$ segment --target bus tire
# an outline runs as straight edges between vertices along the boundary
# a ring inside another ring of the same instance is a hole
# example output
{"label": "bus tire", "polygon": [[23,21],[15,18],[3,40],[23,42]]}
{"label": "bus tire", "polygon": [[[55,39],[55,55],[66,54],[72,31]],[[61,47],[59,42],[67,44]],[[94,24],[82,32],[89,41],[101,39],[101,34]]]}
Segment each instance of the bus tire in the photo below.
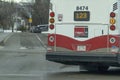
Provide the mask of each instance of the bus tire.
{"label": "bus tire", "polygon": [[97,72],[95,71],[102,72],[106,72],[108,70],[109,66],[84,66],[84,67],[86,70],[94,72],[94,71]]}
{"label": "bus tire", "polygon": [[109,67],[110,66],[98,66],[98,70],[99,72],[103,72],[108,71]]}

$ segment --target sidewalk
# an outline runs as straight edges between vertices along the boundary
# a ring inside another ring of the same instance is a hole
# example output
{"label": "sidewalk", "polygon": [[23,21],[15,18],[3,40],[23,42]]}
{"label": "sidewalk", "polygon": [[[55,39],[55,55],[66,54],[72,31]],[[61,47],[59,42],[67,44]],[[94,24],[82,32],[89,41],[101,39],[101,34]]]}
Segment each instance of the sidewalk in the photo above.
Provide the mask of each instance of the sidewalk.
{"label": "sidewalk", "polygon": [[8,33],[10,32],[6,33],[0,33],[0,45],[4,44],[4,40],[5,41],[14,33]]}

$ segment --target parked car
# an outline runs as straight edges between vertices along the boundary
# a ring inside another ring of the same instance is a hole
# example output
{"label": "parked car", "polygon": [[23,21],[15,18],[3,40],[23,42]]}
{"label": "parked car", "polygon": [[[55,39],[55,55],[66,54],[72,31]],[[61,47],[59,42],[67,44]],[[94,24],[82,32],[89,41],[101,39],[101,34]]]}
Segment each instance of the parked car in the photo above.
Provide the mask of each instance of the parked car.
{"label": "parked car", "polygon": [[40,33],[44,31],[48,31],[48,25],[46,24],[44,25],[39,25],[30,27],[30,32],[35,33]]}
{"label": "parked car", "polygon": [[36,33],[41,33],[41,31],[40,27],[37,26],[33,28],[33,32]]}
{"label": "parked car", "polygon": [[48,25],[46,24],[44,25],[40,25],[36,26],[40,28],[39,29],[42,31],[40,32],[47,31],[48,31]]}

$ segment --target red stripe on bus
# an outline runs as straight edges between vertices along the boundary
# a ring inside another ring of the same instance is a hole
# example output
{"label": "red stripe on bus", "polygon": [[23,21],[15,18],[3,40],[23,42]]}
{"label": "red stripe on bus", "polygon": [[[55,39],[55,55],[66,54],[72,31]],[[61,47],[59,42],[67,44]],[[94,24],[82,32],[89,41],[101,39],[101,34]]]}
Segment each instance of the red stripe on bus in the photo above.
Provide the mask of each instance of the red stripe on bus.
{"label": "red stripe on bus", "polygon": [[[87,47],[87,51],[94,50],[102,48],[106,48],[109,47],[109,48],[113,46],[113,45],[118,47],[119,46],[118,42],[119,44],[119,38],[118,40],[119,36],[115,36],[109,35],[110,36],[107,35],[95,37],[85,41],[79,41],[69,37],[63,35],[55,34],[51,34],[53,35],[57,38],[54,40],[56,40],[55,44],[56,42],[56,47],[61,47],[66,48],[72,50],[76,50],[77,46],[84,45]],[[109,40],[112,36],[113,37],[116,39],[116,42],[112,44],[111,44]],[[54,46],[54,43],[50,43],[48,40],[48,45],[50,46]]]}

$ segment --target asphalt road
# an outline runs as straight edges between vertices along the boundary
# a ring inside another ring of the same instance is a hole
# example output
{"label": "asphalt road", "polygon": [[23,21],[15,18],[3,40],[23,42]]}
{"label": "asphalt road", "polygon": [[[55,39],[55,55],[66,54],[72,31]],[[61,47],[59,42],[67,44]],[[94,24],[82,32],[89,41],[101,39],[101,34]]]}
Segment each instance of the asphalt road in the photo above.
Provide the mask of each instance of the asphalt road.
{"label": "asphalt road", "polygon": [[52,62],[47,61],[45,60],[46,46],[47,38],[45,34],[24,33],[14,33],[11,37],[6,40],[4,45],[0,46],[0,80],[120,80],[120,68],[113,68],[113,67],[107,72],[102,73],[96,72],[91,72],[84,70],[79,70],[79,66],[72,66],[60,64]]}

